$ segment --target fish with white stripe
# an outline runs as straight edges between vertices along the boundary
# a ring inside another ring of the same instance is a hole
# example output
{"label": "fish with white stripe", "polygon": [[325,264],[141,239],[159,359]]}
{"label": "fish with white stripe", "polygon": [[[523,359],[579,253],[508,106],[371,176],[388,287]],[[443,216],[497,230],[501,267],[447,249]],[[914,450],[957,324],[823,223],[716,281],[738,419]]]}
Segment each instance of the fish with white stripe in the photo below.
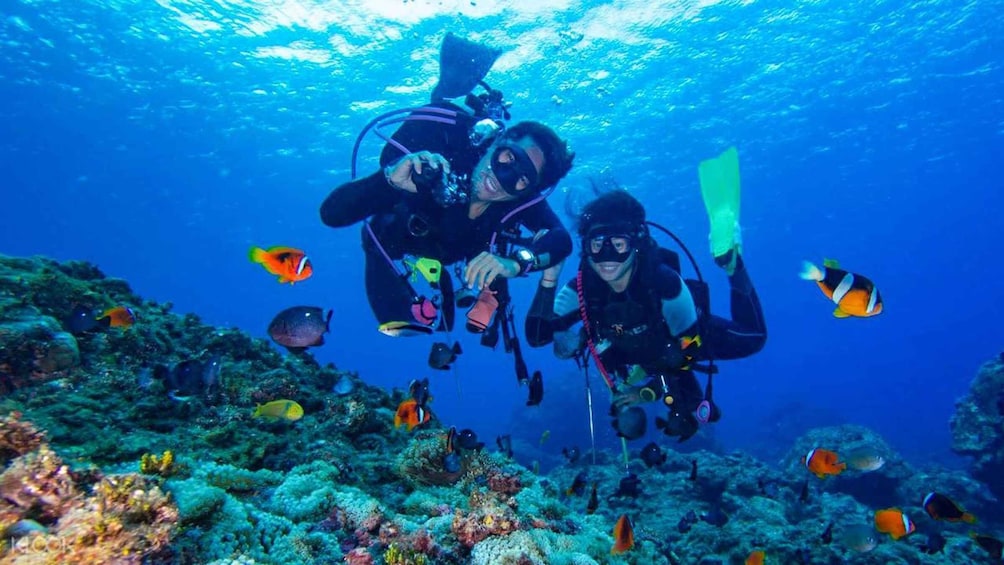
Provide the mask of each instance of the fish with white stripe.
{"label": "fish with white stripe", "polygon": [[880,293],[873,282],[866,277],[840,269],[837,261],[826,259],[822,268],[807,261],[803,262],[803,269],[800,275],[802,279],[815,281],[826,297],[830,299],[837,306],[833,313],[836,318],[859,317],[870,317],[880,314],[883,310],[883,301]]}

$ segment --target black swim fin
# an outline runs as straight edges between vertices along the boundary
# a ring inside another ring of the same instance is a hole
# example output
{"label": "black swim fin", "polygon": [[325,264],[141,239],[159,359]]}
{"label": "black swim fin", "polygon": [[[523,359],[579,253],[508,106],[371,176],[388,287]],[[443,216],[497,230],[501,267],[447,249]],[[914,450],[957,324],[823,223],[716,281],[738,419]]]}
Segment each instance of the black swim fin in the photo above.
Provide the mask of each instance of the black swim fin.
{"label": "black swim fin", "polygon": [[466,95],[471,92],[486,75],[503,51],[465,40],[448,31],[441,45],[439,81],[433,91],[431,98],[433,102],[443,99],[450,99]]}

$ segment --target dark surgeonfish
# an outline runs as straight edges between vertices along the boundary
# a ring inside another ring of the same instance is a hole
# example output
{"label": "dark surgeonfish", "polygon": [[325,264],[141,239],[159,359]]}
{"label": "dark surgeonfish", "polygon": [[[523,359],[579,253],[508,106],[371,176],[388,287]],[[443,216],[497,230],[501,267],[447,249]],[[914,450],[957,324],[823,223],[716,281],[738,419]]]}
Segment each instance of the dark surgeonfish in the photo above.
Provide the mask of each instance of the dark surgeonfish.
{"label": "dark surgeonfish", "polygon": [[428,360],[428,365],[432,368],[438,370],[449,370],[452,364],[463,351],[459,343],[455,341],[452,347],[443,342],[434,342],[431,348]]}
{"label": "dark surgeonfish", "polygon": [[183,401],[187,400],[191,397],[204,394],[211,394],[219,390],[221,383],[221,359],[220,355],[214,355],[210,359],[203,361],[193,359],[182,361],[172,367],[161,365],[154,366],[153,377],[163,382],[169,396],[174,400]]}
{"label": "dark surgeonfish", "polygon": [[324,344],[323,334],[330,332],[330,322],[333,314],[333,310],[328,310],[326,314],[322,308],[311,306],[297,306],[283,310],[275,316],[268,328],[268,334],[277,343],[293,353],[301,353],[309,347],[319,346]]}
{"label": "dark surgeonfish", "polygon": [[651,442],[641,449],[641,458],[644,463],[649,468],[660,465],[666,462],[667,456],[655,442]]}
{"label": "dark surgeonfish", "polygon": [[527,406],[534,406],[539,405],[542,401],[544,393],[544,388],[542,374],[540,371],[534,371],[529,383],[529,392],[528,399],[526,403]]}

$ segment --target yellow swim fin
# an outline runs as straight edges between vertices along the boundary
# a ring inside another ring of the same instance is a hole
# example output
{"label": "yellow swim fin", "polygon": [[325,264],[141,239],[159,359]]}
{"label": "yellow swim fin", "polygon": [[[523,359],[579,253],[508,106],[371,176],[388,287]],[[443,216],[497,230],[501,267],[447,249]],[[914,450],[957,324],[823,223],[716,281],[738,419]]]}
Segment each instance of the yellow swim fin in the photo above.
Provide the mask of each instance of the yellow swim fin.
{"label": "yellow swim fin", "polygon": [[[740,178],[737,148],[733,146],[717,157],[703,161],[699,165],[699,177],[702,195],[710,223],[710,240],[712,255],[718,260],[725,257],[729,262],[724,266],[730,275],[734,270],[737,255],[741,253],[740,204]],[[735,251],[730,259],[726,257],[730,251]]]}

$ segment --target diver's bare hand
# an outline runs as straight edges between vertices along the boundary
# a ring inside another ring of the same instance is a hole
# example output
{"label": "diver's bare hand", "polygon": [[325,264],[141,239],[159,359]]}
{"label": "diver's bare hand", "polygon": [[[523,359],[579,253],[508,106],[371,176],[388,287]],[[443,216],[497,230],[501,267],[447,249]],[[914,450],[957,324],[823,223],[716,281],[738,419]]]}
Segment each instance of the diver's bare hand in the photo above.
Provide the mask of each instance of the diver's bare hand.
{"label": "diver's bare hand", "polygon": [[640,404],[643,400],[640,394],[640,390],[635,387],[627,387],[614,394],[612,401],[613,406],[618,410],[626,408],[633,405]]}
{"label": "diver's bare hand", "polygon": [[520,266],[515,260],[504,258],[487,252],[483,252],[467,263],[465,274],[465,282],[468,288],[480,290],[489,287],[499,275],[509,279],[518,276],[520,272]]}
{"label": "diver's bare hand", "polygon": [[540,285],[546,288],[554,288],[557,284],[563,267],[564,261],[550,266],[543,270],[542,271],[542,275]]}
{"label": "diver's bare hand", "polygon": [[426,151],[421,151],[406,155],[397,161],[385,167],[384,174],[387,181],[392,187],[412,193],[418,193],[418,188],[412,179],[412,174],[421,174],[424,167],[431,167],[435,170],[441,169],[447,175],[450,171],[450,165],[446,158],[439,154]]}

